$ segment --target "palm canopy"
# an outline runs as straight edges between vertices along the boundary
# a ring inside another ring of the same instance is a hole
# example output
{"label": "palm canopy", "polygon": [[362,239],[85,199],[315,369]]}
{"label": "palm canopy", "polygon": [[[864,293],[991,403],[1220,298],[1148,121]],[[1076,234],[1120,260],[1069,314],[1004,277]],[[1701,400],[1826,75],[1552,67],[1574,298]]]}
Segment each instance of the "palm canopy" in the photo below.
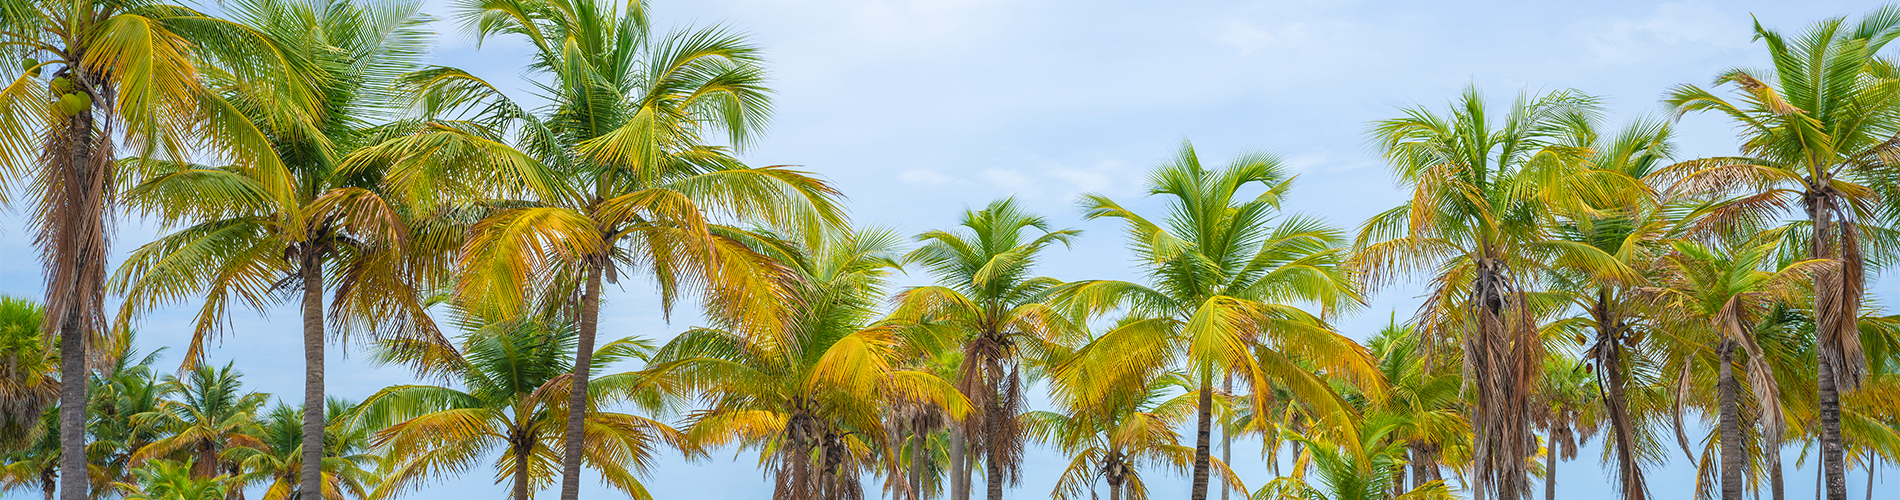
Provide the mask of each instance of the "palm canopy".
{"label": "palm canopy", "polygon": [[[352,410],[348,425],[377,429],[372,443],[384,456],[381,481],[369,498],[385,498],[418,488],[442,475],[465,471],[493,454],[497,484],[509,484],[514,500],[524,500],[554,483],[561,470],[561,440],[564,435],[577,336],[571,323],[526,316],[492,320],[466,314],[461,321],[468,330],[457,349],[417,339],[394,339],[381,342],[376,356],[380,361],[412,365],[426,376],[451,382],[455,385],[400,384],[379,391]],[[644,371],[596,376],[584,401],[591,407],[584,422],[584,463],[599,472],[607,485],[642,500],[650,498],[640,478],[653,463],[662,446],[688,450],[680,434],[662,422],[633,414],[608,411],[605,406],[632,401],[657,412],[659,380]],[[651,350],[650,345],[630,337],[602,345],[591,358],[588,373],[599,372],[618,362],[643,360]]]}
{"label": "palm canopy", "polygon": [[[1088,218],[1120,218],[1128,228],[1130,244],[1151,284],[1096,280],[1067,283],[1052,292],[1057,302],[1085,317],[1122,309],[1140,320],[1123,322],[1077,355],[1100,360],[1071,365],[1109,370],[1140,370],[1184,360],[1189,378],[1199,385],[1199,442],[1195,470],[1196,497],[1204,495],[1208,472],[1207,435],[1212,410],[1211,381],[1217,375],[1232,374],[1253,390],[1255,408],[1266,408],[1275,383],[1287,387],[1320,418],[1350,429],[1353,409],[1319,377],[1324,373],[1364,387],[1383,385],[1366,349],[1327,327],[1323,314],[1351,307],[1359,301],[1359,287],[1344,266],[1343,235],[1320,221],[1299,216],[1279,217],[1279,205],[1292,183],[1274,157],[1245,155],[1218,169],[1204,168],[1191,145],[1184,144],[1177,158],[1152,172],[1149,193],[1165,198],[1168,217],[1158,223],[1100,195],[1087,195],[1083,202]],[[1240,191],[1256,185],[1264,190],[1249,200]],[[1323,313],[1310,313],[1297,304],[1317,305]]]}
{"label": "palm canopy", "polygon": [[166,436],[144,446],[132,455],[132,465],[136,467],[149,460],[169,457],[191,465],[193,477],[202,479],[225,475],[236,475],[236,463],[227,463],[224,452],[239,447],[254,447],[260,445],[255,437],[257,413],[269,398],[268,394],[244,391],[240,374],[229,364],[223,367],[202,366],[187,372],[185,377],[166,376],[162,395],[179,397],[161,401],[153,411],[131,416],[135,424],[158,427]]}
{"label": "palm canopy", "polygon": [[1399,426],[1389,417],[1368,419],[1357,430],[1362,433],[1353,441],[1369,445],[1363,446],[1298,435],[1289,435],[1288,439],[1303,443],[1302,455],[1297,462],[1299,469],[1294,474],[1274,480],[1254,493],[1252,500],[1449,500],[1455,498],[1443,480],[1433,480],[1412,488],[1406,488],[1394,483],[1403,478],[1404,459],[1402,453],[1406,441],[1389,439],[1388,434]]}
{"label": "palm canopy", "polygon": [[55,344],[40,328],[43,312],[36,302],[0,294],[0,449],[9,449],[30,441],[46,409],[56,404],[59,386],[59,359]]}
{"label": "palm canopy", "polygon": [[[301,408],[279,403],[256,419],[255,445],[226,451],[229,460],[237,464],[241,474],[236,477],[237,484],[247,488],[262,484],[264,492],[260,500],[289,500],[296,497],[300,483],[303,437]],[[354,406],[346,401],[331,399],[325,414],[329,422],[321,468],[324,482],[322,493],[326,500],[360,499],[369,498],[380,478],[376,473],[382,460],[370,450],[373,429],[360,425],[363,421],[348,419]]]}
{"label": "palm canopy", "polygon": [[888,471],[895,481],[896,454],[880,449],[889,441],[881,419],[897,406],[915,402],[941,408],[951,419],[963,419],[971,403],[948,383],[930,372],[904,369],[905,359],[942,340],[927,338],[927,332],[898,323],[880,322],[877,307],[890,273],[897,268],[897,236],[889,231],[872,229],[827,234],[816,248],[799,248],[763,241],[754,243],[785,262],[796,276],[796,293],[778,331],[760,332],[752,328],[699,328],[684,333],[667,344],[654,359],[659,366],[674,366],[709,406],[690,415],[688,436],[698,445],[713,447],[734,444],[759,450],[760,464],[776,476],[774,498],[784,500],[863,498],[862,476]]}

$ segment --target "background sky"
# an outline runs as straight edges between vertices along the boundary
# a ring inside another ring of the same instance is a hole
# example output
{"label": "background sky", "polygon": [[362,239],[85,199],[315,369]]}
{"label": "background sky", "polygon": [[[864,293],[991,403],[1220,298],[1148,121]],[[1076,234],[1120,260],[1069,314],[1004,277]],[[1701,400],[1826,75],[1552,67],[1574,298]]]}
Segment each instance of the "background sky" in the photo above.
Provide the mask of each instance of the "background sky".
{"label": "background sky", "polygon": [[[960,210],[1012,195],[1061,226],[1087,232],[1072,249],[1051,251],[1042,272],[1059,279],[1134,278],[1118,225],[1080,219],[1076,196],[1093,191],[1124,201],[1139,199],[1146,173],[1192,139],[1204,162],[1217,165],[1243,152],[1273,152],[1298,175],[1290,210],[1316,215],[1346,228],[1400,202],[1401,194],[1363,137],[1368,123],[1417,104],[1440,109],[1469,84],[1501,102],[1519,93],[1574,88],[1601,97],[1613,124],[1659,113],[1658,99],[1673,84],[1707,84],[1724,68],[1765,66],[1763,47],[1751,42],[1751,19],[1792,32],[1826,17],[1857,16],[1878,4],[1861,1],[1465,1],[1461,2],[941,0],[653,0],[651,14],[657,28],[718,24],[748,34],[766,52],[777,93],[771,132],[743,156],[754,164],[794,164],[827,177],[846,193],[856,223],[885,225],[909,234],[953,224]],[[298,320],[289,306],[258,313],[238,312],[228,335],[209,353],[212,362],[234,361],[251,389],[296,397],[303,382]],[[725,450],[695,464],[669,458],[646,483],[659,499],[767,498],[771,490],[752,453]],[[435,63],[467,69],[526,97],[524,46],[503,38],[478,47],[453,21],[440,21]],[[689,309],[665,322],[647,283],[629,281],[607,294],[601,336],[666,339],[696,323]],[[43,294],[39,265],[20,206],[0,214],[0,293],[37,298]],[[403,369],[372,366],[353,344],[332,350],[328,381],[333,394],[354,399],[412,379]],[[1716,117],[1691,117],[1678,127],[1682,159],[1735,153],[1734,129]],[[1574,461],[1559,465],[1560,498],[1609,498],[1597,441]],[[1350,337],[1367,338],[1395,311],[1403,318],[1416,308],[1416,286],[1385,290],[1362,312],[1339,323]],[[188,337],[191,303],[153,315],[139,326],[142,347],[183,346]],[[485,468],[435,482],[415,498],[499,498],[506,494]],[[1046,498],[1066,458],[1032,445],[1022,483],[1007,498]],[[1657,499],[1691,495],[1694,466],[1677,457],[1648,475]],[[163,229],[125,217],[114,242],[115,256],[149,240]],[[1234,467],[1252,487],[1269,478],[1255,446],[1237,445]],[[1799,499],[1814,487],[1814,469],[1807,467],[1788,472],[1788,492]],[[1185,479],[1152,480],[1157,499],[1185,495]],[[446,20],[455,0],[430,0],[424,11]],[[1849,476],[1850,496],[1865,495],[1866,475]],[[589,481],[590,498],[622,497]],[[1893,281],[1872,287],[1879,300],[1894,296]],[[176,366],[179,347],[163,363]],[[1891,495],[1892,482],[1874,485]]]}

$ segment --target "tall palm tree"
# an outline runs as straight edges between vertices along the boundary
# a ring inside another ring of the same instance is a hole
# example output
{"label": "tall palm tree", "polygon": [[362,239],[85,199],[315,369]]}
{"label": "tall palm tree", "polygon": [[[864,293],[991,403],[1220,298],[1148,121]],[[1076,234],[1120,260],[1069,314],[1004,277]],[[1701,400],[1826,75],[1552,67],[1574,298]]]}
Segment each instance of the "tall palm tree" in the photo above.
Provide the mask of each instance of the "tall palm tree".
{"label": "tall palm tree", "polygon": [[[227,451],[228,457],[242,472],[237,478],[237,486],[244,487],[263,484],[266,490],[260,500],[287,500],[297,498],[301,479],[302,409],[279,403],[259,419],[256,445]],[[347,498],[367,499],[379,480],[377,472],[381,459],[370,451],[373,430],[362,424],[365,420],[348,418],[354,405],[333,399],[328,401],[328,424],[322,469],[325,483],[323,487],[325,500],[341,500]]]}
{"label": "tall palm tree", "polygon": [[[1550,275],[1553,291],[1566,296],[1578,312],[1577,318],[1595,334],[1583,352],[1584,359],[1593,367],[1602,408],[1609,427],[1608,438],[1615,449],[1616,487],[1624,500],[1643,500],[1649,497],[1640,446],[1649,431],[1642,412],[1632,408],[1632,388],[1655,382],[1654,371],[1644,369],[1655,364],[1639,346],[1647,328],[1643,299],[1634,290],[1646,284],[1645,280],[1629,280],[1627,275],[1592,273],[1586,269],[1556,268]],[[1564,214],[1553,230],[1555,238],[1594,247],[1618,261],[1617,269],[1647,270],[1658,255],[1667,251],[1663,239],[1681,231],[1685,200],[1666,199],[1667,194],[1644,188],[1632,196],[1609,199],[1607,204],[1591,204],[1587,211]],[[1589,127],[1580,127],[1577,141],[1592,146],[1589,169],[1610,171],[1632,179],[1652,182],[1674,152],[1673,130],[1669,123],[1643,119],[1631,123],[1614,134],[1599,136]]]}
{"label": "tall palm tree", "polygon": [[1590,213],[1593,206],[1612,206],[1616,196],[1643,192],[1640,183],[1616,171],[1586,169],[1589,147],[1574,140],[1577,126],[1590,122],[1595,100],[1569,90],[1540,96],[1522,95],[1500,116],[1494,116],[1477,90],[1469,87],[1445,115],[1423,108],[1407,108],[1404,117],[1375,122],[1370,135],[1401,183],[1414,191],[1410,201],[1365,221],[1356,244],[1355,264],[1375,283],[1385,283],[1414,271],[1430,272],[1431,289],[1414,325],[1429,337],[1457,339],[1464,357],[1465,382],[1476,397],[1470,419],[1475,432],[1473,484],[1479,499],[1518,500],[1530,496],[1529,470],[1537,448],[1531,427],[1532,400],[1541,376],[1545,354],[1530,293],[1536,292],[1538,275],[1555,266],[1583,269],[1594,275],[1634,278],[1633,273],[1597,247],[1550,237],[1549,230],[1560,214]]}
{"label": "tall palm tree", "polygon": [[[1151,173],[1149,193],[1165,197],[1169,218],[1155,222],[1101,195],[1087,195],[1083,202],[1089,218],[1119,218],[1127,225],[1130,243],[1151,285],[1101,279],[1064,284],[1053,292],[1058,301],[1085,317],[1123,308],[1144,319],[1123,322],[1077,355],[1096,360],[1075,365],[1137,371],[1183,359],[1197,395],[1196,451],[1190,499],[1205,500],[1211,471],[1210,440],[1216,379],[1230,373],[1253,392],[1253,408],[1266,408],[1273,383],[1285,386],[1339,432],[1353,438],[1352,409],[1318,374],[1323,373],[1382,394],[1382,382],[1369,354],[1361,345],[1330,330],[1321,315],[1358,301],[1357,285],[1344,267],[1341,232],[1316,220],[1295,216],[1274,220],[1291,182],[1275,158],[1260,155],[1242,156],[1218,170],[1203,167],[1191,144],[1184,144],[1176,159]],[[1249,200],[1240,191],[1257,185],[1265,191]],[[1313,314],[1295,304],[1318,304],[1323,314]]]}
{"label": "tall palm tree", "polygon": [[[511,500],[526,500],[555,481],[566,422],[569,378],[578,339],[571,322],[523,316],[499,320],[464,313],[461,321],[468,329],[457,349],[422,339],[393,339],[379,342],[378,361],[411,365],[426,376],[442,378],[456,386],[407,384],[388,387],[367,398],[352,411],[348,425],[376,429],[373,445],[384,454],[383,480],[367,498],[384,499],[422,486],[442,474],[466,470],[496,451],[496,483],[509,485]],[[639,500],[651,500],[640,478],[662,446],[685,449],[682,435],[664,423],[633,414],[596,410],[588,412],[583,431],[585,464],[599,472],[608,485]],[[597,376],[582,404],[597,407],[623,401],[652,402],[657,378],[641,371]],[[618,362],[645,358],[652,348],[630,337],[605,344],[590,355],[589,377]]]}
{"label": "tall palm tree", "polygon": [[927,231],[917,237],[926,243],[906,255],[905,261],[924,264],[940,285],[912,288],[899,294],[897,317],[939,324],[965,332],[956,383],[958,390],[970,398],[978,413],[957,430],[978,446],[975,453],[986,465],[987,499],[1000,500],[1004,486],[1019,481],[1024,432],[1015,418],[1024,408],[1019,358],[1024,352],[1035,353],[1070,329],[1057,313],[1040,302],[1044,293],[1061,282],[1032,274],[1035,263],[1043,249],[1058,243],[1066,245],[1081,232],[1074,230],[1052,230],[1045,219],[1023,210],[1013,199],[1001,199],[977,211],[965,211],[956,229]]}
{"label": "tall palm tree", "polygon": [[[486,82],[455,68],[433,68],[411,76],[429,122],[420,131],[387,141],[361,157],[360,164],[395,164],[393,188],[419,207],[482,199],[490,210],[469,236],[458,261],[464,271],[456,290],[466,301],[492,305],[498,312],[521,312],[529,289],[570,298],[569,303],[549,303],[576,310],[579,341],[574,398],[586,393],[584,375],[595,342],[603,281],[614,284],[622,274],[645,273],[656,281],[668,311],[681,285],[699,285],[711,314],[771,316],[781,294],[777,272],[738,242],[715,234],[707,219],[770,223],[798,235],[817,225],[841,223],[832,187],[804,173],[781,167],[749,168],[729,154],[761,133],[770,105],[758,49],[723,28],[686,29],[662,36],[651,32],[644,1],[534,0],[506,3],[462,0],[459,14],[481,38],[515,36],[533,46],[528,69],[549,80],[537,84],[548,106],[532,113]],[[583,437],[570,434],[563,445],[561,500],[576,500],[579,489]],[[580,427],[586,407],[578,398],[569,405],[571,427]]]}
{"label": "tall palm tree", "polygon": [[1673,352],[1684,353],[1684,371],[1696,351],[1712,352],[1718,375],[1716,380],[1722,499],[1741,500],[1744,490],[1746,445],[1743,438],[1741,379],[1733,373],[1737,361],[1744,365],[1749,392],[1753,394],[1763,436],[1768,437],[1762,453],[1772,462],[1779,453],[1783,422],[1780,391],[1781,382],[1763,345],[1757,338],[1755,325],[1776,305],[1798,301],[1800,281],[1839,265],[1832,261],[1810,259],[1776,270],[1777,241],[1718,250],[1692,241],[1674,242],[1673,252],[1662,260],[1663,270],[1655,287],[1646,290],[1669,316],[1662,318],[1672,336]]}
{"label": "tall palm tree", "polygon": [[1856,389],[1867,366],[1857,327],[1865,286],[1866,249],[1885,247],[1880,215],[1892,213],[1890,184],[1900,143],[1892,140],[1900,131],[1900,84],[1891,62],[1879,54],[1900,32],[1900,8],[1890,6],[1874,11],[1851,25],[1843,17],[1821,21],[1793,39],[1756,23],[1755,38],[1765,44],[1774,67],[1764,70],[1731,70],[1720,75],[1715,84],[1734,87],[1732,99],[1692,85],[1676,86],[1664,100],[1678,115],[1714,111],[1730,117],[1741,130],[1741,156],[1688,161],[1675,169],[1680,182],[1691,189],[1733,195],[1717,220],[1740,221],[1780,217],[1799,206],[1803,229],[1795,236],[1805,244],[1806,259],[1838,259],[1842,265],[1814,275],[1820,375],[1817,381],[1821,429],[1820,456],[1828,500],[1845,500],[1846,490],[1840,416],[1841,392]]}
{"label": "tall palm tree", "polygon": [[240,374],[228,363],[225,367],[201,366],[188,372],[185,378],[167,376],[164,382],[168,393],[179,398],[164,400],[154,411],[132,416],[133,421],[162,429],[167,435],[139,449],[132,457],[133,467],[157,458],[174,457],[191,464],[193,478],[206,479],[222,475],[237,476],[237,463],[226,461],[225,452],[230,449],[260,446],[255,435],[257,413],[269,398],[268,394],[244,391]]}
{"label": "tall palm tree", "polygon": [[[736,324],[686,331],[662,348],[654,363],[677,370],[710,406],[690,414],[688,436],[697,446],[716,447],[734,443],[759,450],[761,465],[772,469],[775,500],[863,499],[862,476],[886,471],[897,477],[893,450],[881,449],[890,441],[880,420],[895,407],[920,402],[941,408],[953,420],[965,418],[971,404],[948,383],[931,372],[904,369],[904,355],[921,351],[915,343],[941,342],[922,330],[902,323],[880,322],[877,310],[889,274],[897,268],[897,235],[886,230],[830,231],[812,248],[781,247],[771,252],[797,275],[793,305],[774,332]],[[771,242],[757,241],[763,251]]]}
{"label": "tall palm tree", "polygon": [[[126,294],[120,321],[184,300],[202,300],[185,364],[201,363],[204,343],[225,323],[232,300],[260,310],[282,300],[280,285],[298,288],[305,362],[304,408],[324,408],[326,342],[325,289],[336,291],[329,323],[362,333],[386,334],[403,327],[427,327],[411,289],[420,277],[408,255],[412,237],[407,214],[380,194],[380,171],[343,171],[342,158],[403,124],[388,124],[402,104],[396,97],[397,78],[419,67],[429,41],[416,0],[240,0],[223,4],[235,22],[281,48],[307,55],[318,112],[288,117],[279,97],[301,81],[251,81],[233,73],[206,71],[210,89],[226,97],[240,117],[268,134],[278,169],[245,163],[211,166],[172,161],[139,161],[126,202],[170,226],[185,226],[135,250],[113,278],[111,287]],[[304,417],[305,481],[316,484],[326,416],[314,411]],[[321,493],[313,489],[302,492],[312,499]]]}
{"label": "tall palm tree", "polygon": [[37,303],[0,294],[0,450],[6,450],[35,441],[46,410],[58,401],[60,383],[60,359],[54,343],[41,332],[41,321],[44,313]]}
{"label": "tall palm tree", "polygon": [[[260,132],[235,116],[231,104],[203,85],[200,62],[213,61],[246,79],[292,78],[295,61],[260,44],[256,33],[187,8],[154,0],[92,0],[52,3],[29,0],[0,1],[0,59],[26,61],[21,73],[8,72],[0,89],[0,178],[6,186],[31,186],[38,194],[31,217],[46,276],[44,329],[59,333],[63,359],[61,395],[64,469],[79,470],[84,466],[86,390],[88,343],[104,329],[103,305],[111,214],[115,198],[116,142],[125,144],[134,157],[176,159],[197,152],[225,155],[250,164],[271,164],[270,148]],[[88,494],[86,474],[62,475],[62,499],[81,500]],[[306,91],[286,93],[279,104],[287,109],[307,109]]]}

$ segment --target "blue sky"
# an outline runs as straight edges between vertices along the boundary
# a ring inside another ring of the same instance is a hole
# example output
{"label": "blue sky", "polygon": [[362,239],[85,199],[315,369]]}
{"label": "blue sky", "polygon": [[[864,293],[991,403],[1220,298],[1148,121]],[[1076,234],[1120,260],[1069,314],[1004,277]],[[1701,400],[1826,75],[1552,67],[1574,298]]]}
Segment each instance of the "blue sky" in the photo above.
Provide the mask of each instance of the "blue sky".
{"label": "blue sky", "polygon": [[[1146,171],[1192,139],[1205,161],[1220,162],[1244,152],[1274,152],[1299,175],[1291,208],[1348,228],[1401,200],[1385,168],[1364,143],[1366,125],[1414,104],[1440,107],[1471,83],[1499,101],[1521,92],[1575,88],[1602,98],[1613,123],[1659,112],[1657,100],[1672,84],[1706,84],[1723,68],[1764,66],[1763,50],[1749,40],[1751,16],[1790,32],[1822,18],[1864,13],[1876,3],[1833,1],[1364,2],[1360,1],[1162,2],[1039,0],[654,0],[651,9],[657,27],[721,24],[747,34],[766,51],[777,92],[771,132],[744,157],[754,164],[796,164],[832,179],[847,195],[856,221],[911,233],[951,224],[959,210],[1012,195],[1058,224],[1087,232],[1072,250],[1057,250],[1044,262],[1043,273],[1062,279],[1133,278],[1119,228],[1106,221],[1081,221],[1074,200],[1086,191],[1137,200]],[[241,311],[210,357],[234,361],[254,389],[291,396],[301,389],[300,345],[294,311],[284,306],[260,315]],[[656,498],[765,498],[771,492],[751,453],[727,450],[695,464],[669,460],[647,480]],[[478,47],[451,22],[440,22],[436,64],[463,67],[525,95],[523,46],[505,39]],[[689,310],[665,322],[646,284],[630,282],[608,294],[601,335],[667,338],[695,323]],[[37,297],[42,293],[38,262],[18,206],[0,216],[0,293]],[[356,345],[329,365],[332,393],[357,399],[410,377],[400,369],[370,366]],[[1683,158],[1734,153],[1733,128],[1714,117],[1688,117],[1679,126]],[[1576,461],[1559,466],[1561,498],[1606,498],[1609,491],[1594,442]],[[1415,286],[1382,292],[1360,315],[1340,321],[1348,336],[1366,338],[1395,310],[1405,317],[1416,307]],[[1065,458],[1032,446],[1022,484],[1009,498],[1045,498]],[[184,344],[191,307],[161,311],[139,326],[146,347]],[[422,491],[423,498],[499,497],[504,491],[483,468]],[[1658,499],[1690,495],[1694,468],[1680,458],[1650,475]],[[114,244],[119,256],[160,230],[127,218]],[[1268,477],[1253,447],[1237,447],[1235,467],[1252,486]],[[1788,473],[1788,492],[1802,496],[1815,484],[1812,468]],[[1151,482],[1161,499],[1186,494],[1185,480]],[[446,19],[452,0],[431,0],[425,11]],[[1865,475],[1849,476],[1850,495],[1864,495]],[[1894,295],[1891,281],[1873,287],[1880,300]],[[601,488],[591,498],[619,498]]]}

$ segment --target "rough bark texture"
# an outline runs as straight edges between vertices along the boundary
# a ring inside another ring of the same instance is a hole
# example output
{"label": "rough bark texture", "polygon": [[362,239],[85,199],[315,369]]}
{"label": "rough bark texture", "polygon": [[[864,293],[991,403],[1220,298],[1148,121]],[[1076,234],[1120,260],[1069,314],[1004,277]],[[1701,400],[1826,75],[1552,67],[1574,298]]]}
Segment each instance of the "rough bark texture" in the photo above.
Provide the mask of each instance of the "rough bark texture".
{"label": "rough bark texture", "polygon": [[1722,441],[1720,451],[1722,500],[1743,500],[1743,474],[1742,463],[1743,457],[1738,380],[1733,376],[1733,342],[1725,339],[1718,349],[1720,356],[1718,391],[1720,410],[1719,430]]}
{"label": "rough bark texture", "polygon": [[950,499],[955,500],[968,500],[970,492],[969,469],[969,460],[965,453],[967,445],[962,426],[952,425],[950,429],[950,463],[951,467],[950,488]]}
{"label": "rough bark texture", "polygon": [[1545,500],[1554,500],[1556,488],[1556,458],[1558,454],[1556,431],[1553,430],[1548,434],[1546,442],[1545,487]]}
{"label": "rough bark texture", "polygon": [[915,500],[923,500],[923,467],[928,435],[920,429],[913,429],[911,456],[910,460],[909,481],[910,499]]}
{"label": "rough bark texture", "polygon": [[325,355],[326,339],[323,315],[323,281],[320,256],[313,249],[306,247],[300,263],[300,275],[302,283],[302,322],[305,357],[305,386],[303,402],[301,465],[299,487],[299,498],[321,498],[323,445],[326,420],[325,415]]}
{"label": "rough bark texture", "polygon": [[587,275],[579,312],[578,341],[575,366],[572,373],[563,447],[563,474],[560,500],[578,500],[584,438],[584,420],[587,409],[587,396],[591,359],[598,324],[599,298],[601,285],[602,263],[589,263],[587,270]]}
{"label": "rough bark texture", "polygon": [[1627,328],[1620,315],[1614,310],[1608,290],[1600,293],[1593,315],[1597,323],[1597,338],[1591,354],[1599,374],[1599,389],[1603,396],[1605,409],[1611,424],[1611,433],[1614,438],[1620,490],[1623,500],[1647,500],[1647,487],[1635,449],[1634,424],[1631,420],[1628,409],[1627,378],[1623,368],[1623,350],[1626,342],[1634,343],[1627,336]]}
{"label": "rough bark texture", "polygon": [[1005,482],[1001,449],[1005,445],[999,441],[1005,440],[1004,419],[1012,417],[1001,411],[1001,397],[991,399],[991,414],[986,416],[985,423],[987,431],[985,439],[986,448],[990,451],[986,454],[986,491],[988,500],[1002,500],[1003,488]]}
{"label": "rough bark texture", "polygon": [[1822,469],[1827,500],[1846,500],[1846,489],[1844,473],[1844,451],[1840,425],[1840,401],[1836,382],[1830,374],[1832,370],[1826,357],[1820,357],[1820,367],[1818,380],[1820,405],[1820,419],[1822,427],[1821,446]]}
{"label": "rough bark texture", "polygon": [[1197,419],[1196,444],[1193,467],[1192,485],[1190,495],[1190,500],[1206,500],[1210,473],[1210,453],[1212,401],[1211,375],[1202,375],[1197,398]]}
{"label": "rough bark texture", "polygon": [[[1222,427],[1221,457],[1224,464],[1231,463],[1232,431],[1225,423]],[[1226,396],[1232,396],[1233,384],[1233,377],[1231,373],[1224,376],[1222,387],[1222,393]],[[1231,485],[1227,482],[1223,480],[1221,491],[1221,500],[1229,500]]]}
{"label": "rough bark texture", "polygon": [[530,496],[529,486],[531,482],[531,478],[529,465],[531,460],[531,444],[516,443],[513,447],[515,456],[515,469],[513,473],[512,500],[529,500]]}

